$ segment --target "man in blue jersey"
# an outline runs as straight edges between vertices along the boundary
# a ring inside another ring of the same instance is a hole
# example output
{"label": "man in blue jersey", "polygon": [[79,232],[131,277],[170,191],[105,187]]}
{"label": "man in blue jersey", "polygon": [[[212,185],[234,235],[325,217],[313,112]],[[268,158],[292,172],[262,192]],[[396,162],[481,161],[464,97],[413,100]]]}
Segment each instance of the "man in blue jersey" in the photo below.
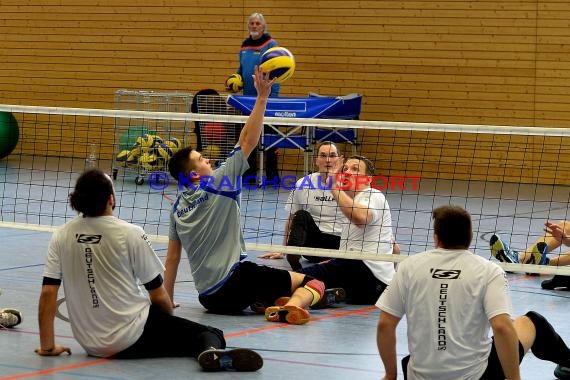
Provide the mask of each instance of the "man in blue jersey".
{"label": "man in blue jersey", "polygon": [[[324,283],[306,275],[258,265],[241,259],[245,246],[240,223],[240,193],[239,178],[248,168],[247,158],[256,146],[260,137],[267,100],[274,82],[256,68],[254,72],[254,83],[257,90],[256,103],[240,134],[238,142],[224,165],[213,171],[208,159],[190,147],[179,150],[169,161],[169,170],[172,176],[188,187],[176,199],[171,213],[169,240],[166,262],[165,285],[172,300],[182,248],[186,251],[200,302],[205,308],[213,312],[227,314],[238,313],[250,306],[257,311],[264,311],[267,319],[271,321],[301,324],[308,322],[311,316],[305,308],[318,303],[324,293]],[[284,304],[277,306],[276,301],[283,297],[291,297]],[[200,179],[205,177],[214,181],[204,186]],[[230,180],[232,184],[220,186],[221,182]]]}
{"label": "man in blue jersey", "polygon": [[[237,73],[243,78],[243,95],[252,96],[256,96],[257,94],[253,79],[254,68],[259,65],[261,56],[269,49],[277,46],[279,44],[269,34],[266,20],[262,14],[256,12],[249,16],[247,25],[249,37],[241,44],[239,56],[239,66]],[[272,179],[279,176],[277,166],[278,166],[276,148],[271,148],[266,150],[265,154],[266,160],[266,177]],[[257,176],[257,149],[254,150],[247,160],[250,167],[244,175],[244,178],[250,176]],[[274,83],[271,88],[270,98],[279,96],[280,87],[280,83]],[[268,126],[266,132],[272,132]]]}

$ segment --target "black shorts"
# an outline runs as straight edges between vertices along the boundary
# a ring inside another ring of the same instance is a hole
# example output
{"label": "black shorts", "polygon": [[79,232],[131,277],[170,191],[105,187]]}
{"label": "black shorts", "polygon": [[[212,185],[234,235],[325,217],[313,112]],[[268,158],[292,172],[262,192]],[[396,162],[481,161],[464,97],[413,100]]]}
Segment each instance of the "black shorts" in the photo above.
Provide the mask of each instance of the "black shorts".
{"label": "black shorts", "polygon": [[208,310],[216,313],[227,314],[234,314],[239,313],[254,303],[258,303],[270,306],[277,299],[284,296],[291,296],[291,291],[292,283],[290,274],[287,270],[278,269],[256,264],[248,261],[242,261],[234,270],[230,277],[225,282],[215,293],[203,296],[199,296],[199,302]]}
{"label": "black shorts", "polygon": [[[490,355],[489,354],[487,368],[479,380],[504,380],[505,376],[496,350],[495,344],[493,339]],[[402,359],[402,368],[404,376],[404,380],[408,379],[407,378],[407,368],[410,357],[409,355]],[[524,348],[519,340],[519,364],[525,355]]]}
{"label": "black shorts", "polygon": [[[488,360],[488,365],[485,371],[480,380],[493,380],[497,379],[504,380],[505,376],[496,350],[494,339],[493,340],[491,351]],[[519,340],[519,364],[523,358],[525,353],[524,348]]]}

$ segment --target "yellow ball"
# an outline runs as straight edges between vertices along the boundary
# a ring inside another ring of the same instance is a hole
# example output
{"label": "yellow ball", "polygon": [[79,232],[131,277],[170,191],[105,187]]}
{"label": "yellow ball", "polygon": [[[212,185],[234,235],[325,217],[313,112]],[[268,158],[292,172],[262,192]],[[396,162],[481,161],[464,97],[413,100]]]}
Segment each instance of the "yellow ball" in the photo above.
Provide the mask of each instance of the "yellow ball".
{"label": "yellow ball", "polygon": [[267,50],[261,57],[259,67],[264,73],[268,73],[270,79],[276,78],[276,83],[282,83],[288,79],[293,75],[295,68],[295,60],[293,54],[288,49],[281,47],[274,47]]}
{"label": "yellow ball", "polygon": [[159,144],[162,143],[162,139],[157,135],[148,134],[144,134],[136,138],[135,146],[139,146],[142,148],[150,148],[154,147]]}
{"label": "yellow ball", "polygon": [[201,153],[205,157],[209,159],[216,158],[220,158],[220,153],[221,151],[219,146],[215,145],[209,145],[204,148]]}
{"label": "yellow ball", "polygon": [[158,167],[159,163],[159,159],[158,158],[155,154],[144,153],[139,157],[138,161],[139,165],[148,170],[152,170]]}
{"label": "yellow ball", "polygon": [[140,153],[134,152],[134,149],[133,149],[127,157],[126,162],[125,162],[127,166],[133,167],[134,166],[138,166],[138,159],[140,155]]}
{"label": "yellow ball", "polygon": [[167,161],[171,158],[174,153],[170,146],[169,146],[166,141],[165,143],[158,144],[160,145],[156,148],[156,152],[159,157],[164,160]]}
{"label": "yellow ball", "polygon": [[123,150],[117,154],[116,157],[116,161],[119,162],[125,162],[130,154],[130,150]]}
{"label": "yellow ball", "polygon": [[180,146],[178,141],[178,143],[171,141],[172,139],[166,141],[162,144],[166,145],[171,151],[173,155],[175,153],[179,150]]}
{"label": "yellow ball", "polygon": [[241,75],[236,73],[234,73],[227,78],[225,82],[226,88],[228,88],[232,93],[236,93],[241,91],[243,88],[243,79]]}

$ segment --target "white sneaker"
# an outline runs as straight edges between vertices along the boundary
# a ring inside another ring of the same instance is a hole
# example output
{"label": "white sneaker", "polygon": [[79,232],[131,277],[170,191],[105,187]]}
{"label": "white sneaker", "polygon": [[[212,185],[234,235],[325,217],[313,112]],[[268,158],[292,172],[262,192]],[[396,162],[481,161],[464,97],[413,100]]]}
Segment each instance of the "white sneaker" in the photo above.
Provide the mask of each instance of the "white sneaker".
{"label": "white sneaker", "polygon": [[0,309],[0,327],[9,328],[15,327],[21,323],[23,319],[22,314],[20,311],[13,309]]}

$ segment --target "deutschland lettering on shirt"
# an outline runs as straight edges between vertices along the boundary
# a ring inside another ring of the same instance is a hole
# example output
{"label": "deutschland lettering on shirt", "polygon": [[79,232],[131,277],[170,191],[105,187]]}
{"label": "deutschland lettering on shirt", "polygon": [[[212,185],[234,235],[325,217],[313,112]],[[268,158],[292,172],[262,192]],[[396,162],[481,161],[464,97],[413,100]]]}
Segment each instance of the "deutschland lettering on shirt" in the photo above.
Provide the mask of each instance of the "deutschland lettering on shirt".
{"label": "deutschland lettering on shirt", "polygon": [[187,206],[177,211],[177,216],[180,217],[190,212],[198,206],[207,201],[209,197],[210,196],[206,193],[188,204]]}
{"label": "deutschland lettering on shirt", "polygon": [[95,285],[95,274],[93,268],[93,252],[90,247],[86,247],[84,253],[85,251],[86,275],[87,281],[89,288],[91,296],[92,302],[92,308],[99,308],[99,301],[97,291]]}
{"label": "deutschland lettering on shirt", "polygon": [[449,284],[445,283],[441,283],[440,285],[438,301],[437,320],[437,329],[438,351],[446,351],[447,339],[446,327],[447,323],[448,303],[448,290]]}

